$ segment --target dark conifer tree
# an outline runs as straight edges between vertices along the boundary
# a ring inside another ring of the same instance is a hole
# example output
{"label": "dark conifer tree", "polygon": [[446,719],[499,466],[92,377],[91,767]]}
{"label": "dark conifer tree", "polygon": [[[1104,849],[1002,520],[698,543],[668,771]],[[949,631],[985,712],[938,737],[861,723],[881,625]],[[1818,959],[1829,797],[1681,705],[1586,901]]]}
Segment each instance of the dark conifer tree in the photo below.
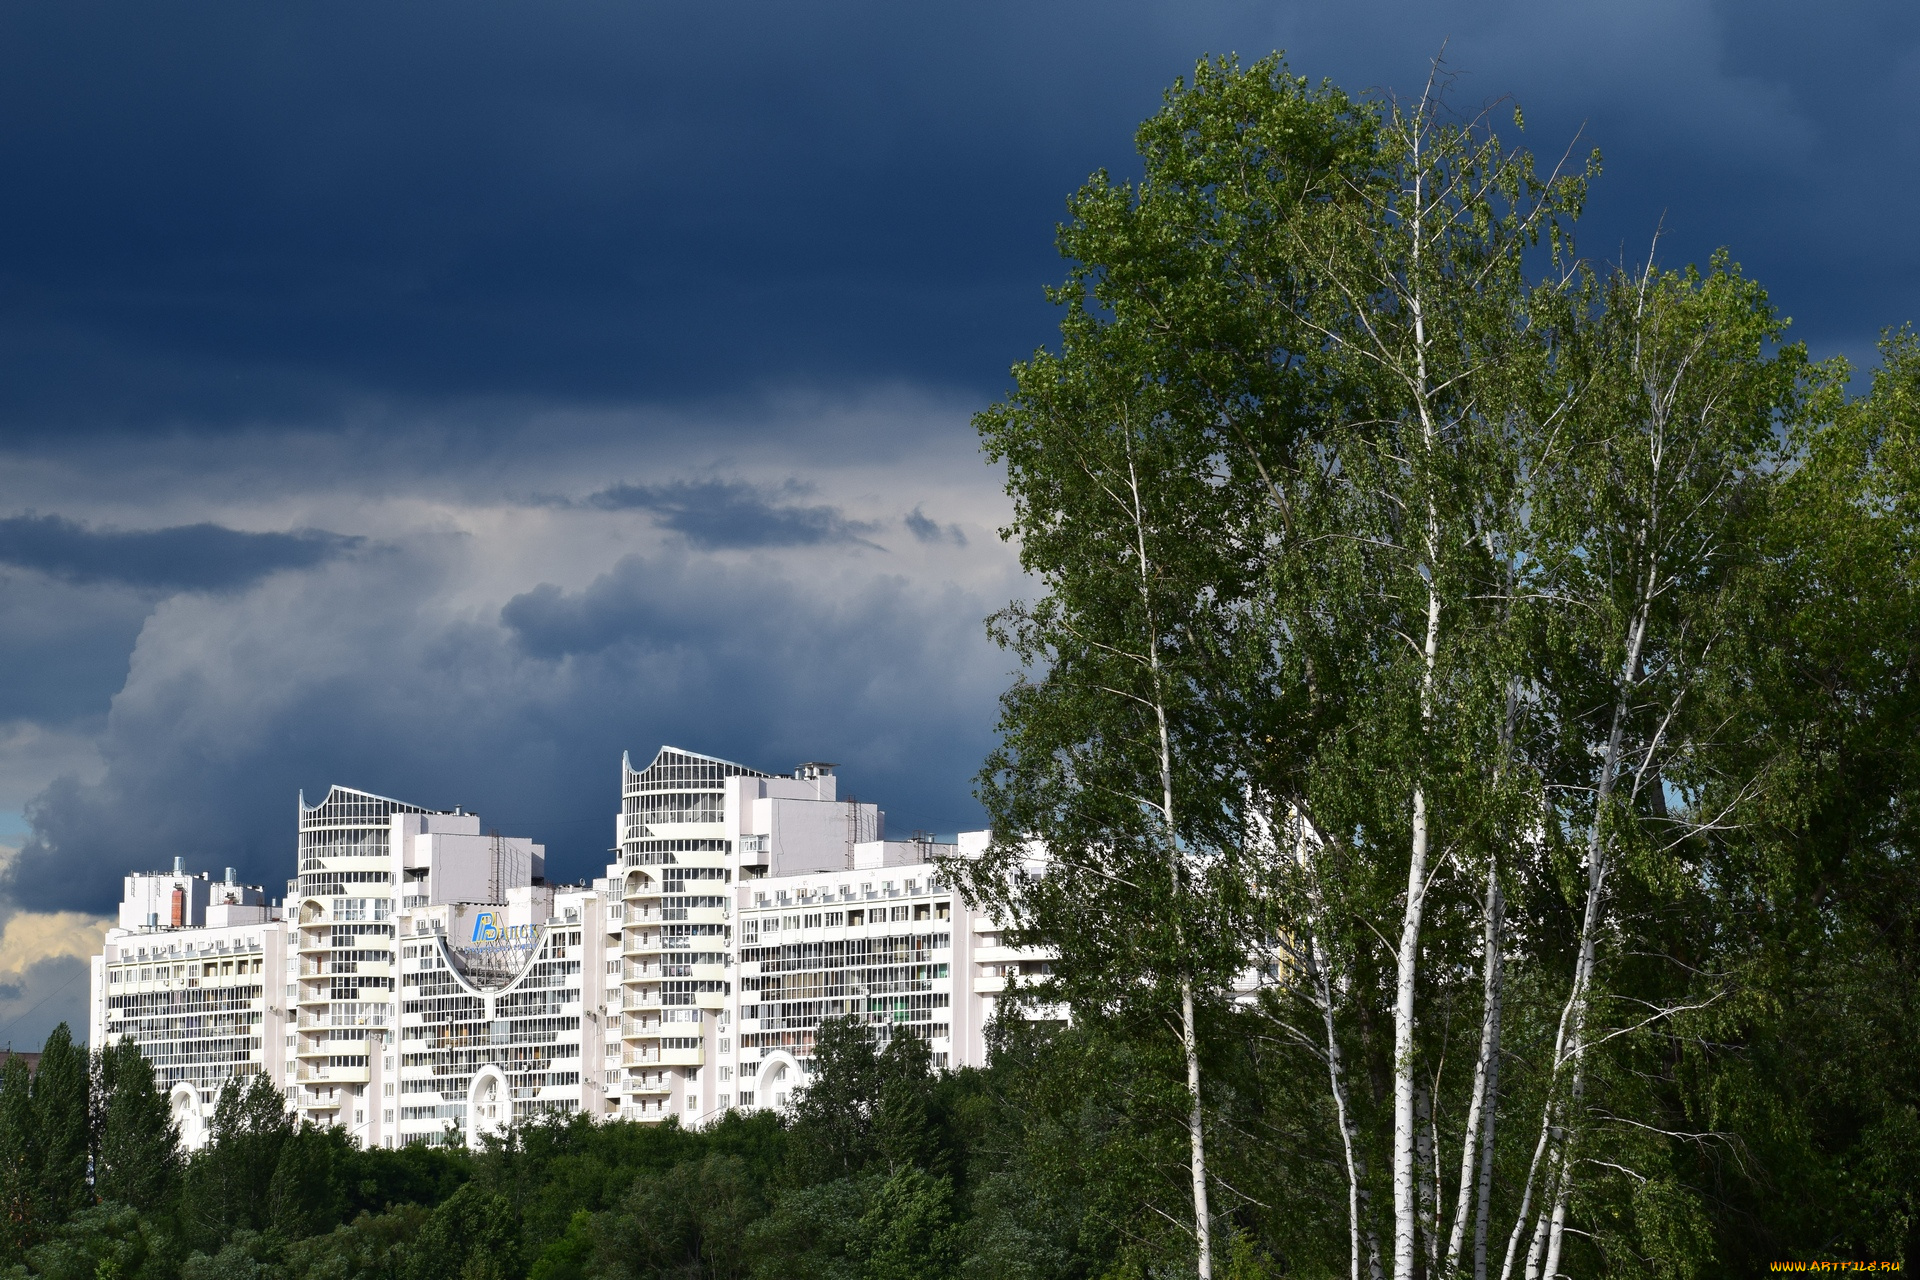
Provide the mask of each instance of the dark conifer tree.
{"label": "dark conifer tree", "polygon": [[31,1087],[33,1119],[39,1133],[36,1195],[46,1222],[63,1221],[89,1203],[88,1168],[91,1140],[91,1066],[85,1046],[75,1046],[68,1025],[62,1022],[47,1036]]}
{"label": "dark conifer tree", "polygon": [[197,1238],[216,1240],[237,1229],[264,1230],[270,1223],[270,1188],[284,1148],[293,1130],[282,1096],[267,1075],[256,1075],[227,1082],[217,1105],[208,1146],[195,1154],[187,1169],[188,1232]]}
{"label": "dark conifer tree", "polygon": [[269,1187],[269,1219],[271,1227],[287,1240],[300,1239],[330,1231],[344,1214],[339,1172],[350,1156],[350,1142],[341,1128],[323,1129],[306,1124],[287,1137]]}
{"label": "dark conifer tree", "polygon": [[34,1201],[37,1136],[31,1103],[29,1073],[24,1059],[8,1053],[0,1070],[0,1265],[19,1261],[23,1251],[34,1242],[37,1219]]}
{"label": "dark conifer tree", "polygon": [[178,1145],[178,1131],[170,1116],[165,1097],[158,1091],[152,1066],[133,1041],[125,1041],[100,1053],[101,1104],[94,1191],[101,1200],[121,1203],[150,1214],[173,1202],[179,1187],[182,1163]]}

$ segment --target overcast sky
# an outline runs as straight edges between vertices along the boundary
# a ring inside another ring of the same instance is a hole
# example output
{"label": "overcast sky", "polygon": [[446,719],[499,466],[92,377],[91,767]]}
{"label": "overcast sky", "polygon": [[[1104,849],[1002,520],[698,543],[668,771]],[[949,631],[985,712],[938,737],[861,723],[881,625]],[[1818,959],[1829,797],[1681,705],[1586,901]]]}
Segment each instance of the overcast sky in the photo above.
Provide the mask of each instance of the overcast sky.
{"label": "overcast sky", "polygon": [[126,870],[172,859],[281,887],[293,867],[296,795],[339,782],[435,807],[466,805],[491,825],[547,843],[551,875],[593,875],[612,836],[620,755],[672,743],[780,771],[806,758],[840,761],[844,788],[887,809],[889,831],[962,829],[979,821],[970,792],[1010,662],[986,643],[981,620],[1023,589],[1012,552],[995,535],[1007,507],[967,422],[1055,324],[1041,287],[1061,275],[1051,238],[1068,193],[1097,168],[1131,173],[1133,128],[1202,54],[1287,52],[1294,70],[1360,91],[1416,93],[1443,45],[1461,106],[1512,94],[1527,111],[1529,145],[1556,156],[1577,133],[1606,156],[1580,243],[1594,257],[1641,259],[1657,226],[1671,266],[1725,247],[1765,284],[1814,351],[1871,362],[1878,330],[1915,318],[1920,18],[1912,7],[1756,3],[1024,4],[202,3],[8,2],[0,5],[0,838],[0,1043],[35,1044],[57,1019],[84,1020],[84,963]]}

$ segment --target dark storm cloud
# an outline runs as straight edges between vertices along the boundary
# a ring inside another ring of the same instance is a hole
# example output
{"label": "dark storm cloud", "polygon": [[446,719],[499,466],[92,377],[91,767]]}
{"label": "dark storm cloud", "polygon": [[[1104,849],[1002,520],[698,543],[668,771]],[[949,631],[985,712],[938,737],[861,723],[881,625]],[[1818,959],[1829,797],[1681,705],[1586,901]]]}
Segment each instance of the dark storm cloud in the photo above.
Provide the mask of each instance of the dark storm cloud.
{"label": "dark storm cloud", "polygon": [[802,505],[789,500],[807,490],[794,482],[772,492],[740,481],[705,480],[649,485],[619,484],[590,495],[585,504],[601,510],[644,510],[654,514],[656,525],[684,535],[694,546],[705,549],[807,546],[836,543],[858,543],[875,547],[865,536],[876,529],[871,523],[849,520],[839,508],[829,505]]}
{"label": "dark storm cloud", "polygon": [[127,678],[129,653],[154,603],[150,594],[122,589],[79,589],[33,575],[0,575],[0,723],[23,718],[45,726],[65,726],[105,717],[111,698]]}
{"label": "dark storm cloud", "polygon": [[97,530],[58,516],[24,515],[0,519],[0,562],[78,584],[104,583],[159,590],[218,590],[239,588],[279,570],[311,568],[362,544],[364,539],[315,530],[288,532],[245,532],[210,523],[146,530]]}
{"label": "dark storm cloud", "polygon": [[10,197],[0,209],[0,421],[19,434],[165,422],[182,427],[346,420],[362,402],[430,404],[490,397],[585,404],[686,399],[767,386],[909,379],[991,396],[1009,363],[1048,338],[1053,317],[1038,288],[1059,275],[1050,235],[1068,193],[1097,166],[1132,171],[1131,130],[1202,53],[1289,51],[1295,70],[1361,90],[1417,92],[1429,57],[1445,44],[1464,106],[1514,92],[1528,108],[1530,143],[1555,156],[1579,128],[1609,156],[1582,238],[1589,251],[1638,257],[1664,215],[1672,260],[1698,259],[1726,242],[1818,342],[1907,318],[1920,254],[1883,221],[1917,194],[1920,144],[1909,98],[1920,10],[1864,5],[1809,21],[1804,6],[1432,4],[1332,8],[1245,3],[668,5],[640,3],[194,4],[10,5],[0,12],[0,154]]}
{"label": "dark storm cloud", "polygon": [[[18,421],[223,423],[328,416],[367,393],[392,397],[528,396],[582,401],[711,395],[719,388],[850,376],[996,382],[1010,358],[1042,336],[1047,310],[1038,292],[1063,194],[1095,163],[1123,155],[1128,116],[1150,104],[1166,68],[1094,95],[1126,103],[1116,114],[1038,75],[1074,24],[1008,6],[1000,15],[1030,38],[1010,41],[992,12],[911,12],[874,4],[757,7],[513,3],[297,6],[276,9],[218,2],[163,13],[131,2],[85,9],[10,7],[0,16],[0,161],[8,165],[10,198],[0,213],[1,335],[20,373],[0,403]],[[1018,118],[1043,110],[1052,123],[1038,132]],[[1123,151],[1088,145],[1088,123]],[[1081,31],[1075,41],[1099,57],[1099,33]],[[1142,70],[1164,61],[1116,50]]]}

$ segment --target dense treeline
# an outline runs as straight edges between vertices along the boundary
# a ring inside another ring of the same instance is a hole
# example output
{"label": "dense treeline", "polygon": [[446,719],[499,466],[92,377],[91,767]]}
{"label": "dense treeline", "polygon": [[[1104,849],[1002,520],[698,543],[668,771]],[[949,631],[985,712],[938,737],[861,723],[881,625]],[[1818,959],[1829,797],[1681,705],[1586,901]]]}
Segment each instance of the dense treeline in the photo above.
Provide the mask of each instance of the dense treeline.
{"label": "dense treeline", "polygon": [[[475,1154],[457,1147],[358,1150],[338,1128],[294,1127],[265,1076],[243,1078],[222,1091],[208,1146],[183,1159],[150,1067],[130,1045],[90,1058],[56,1029],[30,1084],[20,1058],[11,1059],[0,1095],[0,1142],[6,1145],[7,1234],[0,1272],[72,1280],[663,1280],[670,1278],[900,1280],[1137,1276],[1139,1212],[1160,1188],[1166,1152],[1154,1129],[1168,1102],[1146,1086],[1135,1037],[1049,1025],[996,1027],[992,1068],[935,1073],[924,1041],[902,1036],[881,1049],[853,1022],[828,1022],[820,1031],[816,1072],[786,1114],[731,1115],[702,1130],[578,1119],[521,1125]],[[1245,1241],[1240,1278],[1261,1276]]]}

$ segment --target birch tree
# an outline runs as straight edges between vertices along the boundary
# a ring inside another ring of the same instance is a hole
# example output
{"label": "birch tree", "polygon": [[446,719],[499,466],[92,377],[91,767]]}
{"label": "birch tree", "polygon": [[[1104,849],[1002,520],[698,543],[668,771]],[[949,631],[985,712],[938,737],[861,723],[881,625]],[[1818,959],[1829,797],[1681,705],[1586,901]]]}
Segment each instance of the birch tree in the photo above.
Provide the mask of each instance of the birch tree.
{"label": "birch tree", "polygon": [[[1556,1022],[1537,1132],[1500,1274],[1558,1275],[1589,1120],[1584,1105],[1598,1009],[1606,1004],[1607,947],[1627,947],[1638,926],[1616,911],[1622,871],[1647,883],[1684,874],[1688,840],[1726,825],[1758,779],[1711,803],[1677,785],[1689,761],[1713,750],[1716,726],[1696,711],[1706,702],[1739,569],[1754,556],[1774,485],[1792,469],[1779,444],[1801,397],[1808,368],[1800,349],[1781,346],[1782,325],[1759,288],[1720,257],[1707,271],[1612,273],[1590,294],[1590,355],[1569,448],[1542,477],[1534,497],[1543,533],[1538,545],[1546,591],[1560,604],[1546,696],[1555,704],[1560,743],[1557,824],[1577,867],[1576,922],[1568,981]],[[1630,1018],[1605,1028],[1604,1039],[1634,1032],[1674,1015],[1676,1009],[1637,1000]]]}
{"label": "birch tree", "polygon": [[[1527,253],[1539,245],[1564,282],[1565,225],[1578,213],[1586,174],[1537,174],[1528,155],[1505,148],[1484,117],[1450,122],[1432,84],[1415,104],[1384,106],[1371,179],[1344,187],[1319,219],[1298,221],[1291,253],[1316,282],[1298,317],[1318,421],[1307,467],[1268,486],[1292,536],[1272,539],[1275,566],[1301,561],[1267,578],[1279,662],[1269,678],[1339,686],[1341,722],[1328,750],[1306,764],[1254,765],[1269,790],[1322,834],[1315,848],[1344,858],[1349,891],[1335,909],[1366,928],[1350,930],[1356,1012],[1383,994],[1392,1044],[1374,1047],[1389,1082],[1382,1119],[1392,1202],[1392,1276],[1437,1270],[1441,1264],[1439,1042],[1422,1043],[1422,1021],[1434,1007],[1472,1002],[1461,981],[1476,943],[1497,971],[1498,931],[1463,932],[1463,921],[1498,910],[1498,849],[1513,833],[1512,725],[1518,674],[1516,578],[1528,572],[1526,481],[1557,420],[1547,337],[1535,327]],[[1467,1120],[1448,1119],[1448,1131],[1491,1129],[1484,1088],[1500,1049],[1498,1018],[1489,1004]],[[1464,1177],[1453,1199],[1463,1222],[1470,1184]],[[1398,916],[1391,937],[1372,923],[1388,909]],[[1375,941],[1390,967],[1377,971]]]}
{"label": "birch tree", "polygon": [[[1062,357],[1040,355],[1019,370],[1016,396],[980,420],[989,449],[1007,464],[1023,563],[1046,587],[1039,601],[1010,607],[995,622],[996,635],[1033,673],[1003,699],[1002,744],[983,775],[981,793],[993,818],[997,841],[984,859],[960,868],[972,893],[1057,951],[1055,992],[1084,1016],[1146,1012],[1165,1019],[1175,1041],[1182,1088],[1192,1254],[1200,1277],[1213,1275],[1214,1250],[1201,1041],[1205,1007],[1218,1001],[1239,959],[1234,833],[1221,817],[1220,721],[1209,706],[1207,669],[1221,659],[1218,599],[1233,594],[1230,492],[1211,482],[1204,436],[1183,425],[1126,335],[1100,323],[1074,298]],[[1025,873],[1034,840],[1045,848],[1038,878]]]}

